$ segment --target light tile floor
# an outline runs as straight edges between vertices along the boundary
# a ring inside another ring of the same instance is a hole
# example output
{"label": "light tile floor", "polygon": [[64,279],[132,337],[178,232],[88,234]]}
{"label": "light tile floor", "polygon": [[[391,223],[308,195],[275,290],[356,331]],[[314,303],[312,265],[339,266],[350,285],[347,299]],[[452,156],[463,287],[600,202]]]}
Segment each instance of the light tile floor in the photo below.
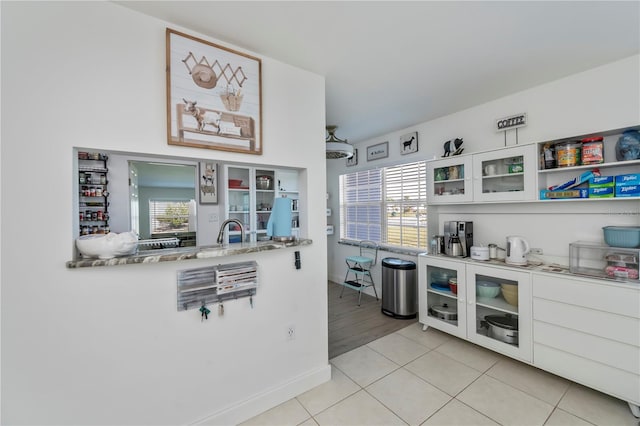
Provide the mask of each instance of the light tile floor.
{"label": "light tile floor", "polygon": [[559,426],[563,425],[638,426],[640,422],[631,413],[625,402],[516,361],[431,328],[423,333],[421,324],[415,323],[405,328],[330,360],[333,379],[247,421],[243,425],[365,426],[374,425],[540,425]]}

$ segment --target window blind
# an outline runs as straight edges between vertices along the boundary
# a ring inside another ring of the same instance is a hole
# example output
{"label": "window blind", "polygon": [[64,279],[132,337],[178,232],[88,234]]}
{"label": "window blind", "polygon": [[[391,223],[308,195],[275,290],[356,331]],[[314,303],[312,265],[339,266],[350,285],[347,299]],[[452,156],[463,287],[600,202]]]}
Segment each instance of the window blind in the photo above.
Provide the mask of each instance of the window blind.
{"label": "window blind", "polygon": [[385,242],[390,245],[405,247],[422,248],[427,247],[426,184],[426,163],[423,161],[384,168],[384,194],[386,217],[386,228]]}
{"label": "window blind", "polygon": [[404,247],[423,248],[427,246],[426,189],[426,162],[423,161],[378,169],[361,171],[340,176],[340,238],[351,240],[370,240],[395,246]]}
{"label": "window blind", "polygon": [[149,206],[150,230],[151,234],[169,232],[189,232],[189,201],[161,200],[149,200]]}
{"label": "window blind", "polygon": [[357,240],[364,240],[381,241],[382,231],[382,169],[362,171],[340,176],[340,234],[342,238]]}

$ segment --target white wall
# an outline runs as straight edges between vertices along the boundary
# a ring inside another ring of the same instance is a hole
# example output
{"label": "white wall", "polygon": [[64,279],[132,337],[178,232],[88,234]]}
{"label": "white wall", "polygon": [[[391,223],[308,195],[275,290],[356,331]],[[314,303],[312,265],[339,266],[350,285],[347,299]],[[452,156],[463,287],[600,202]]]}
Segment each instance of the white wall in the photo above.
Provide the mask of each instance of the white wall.
{"label": "white wall", "polygon": [[[359,162],[357,166],[346,167],[345,161],[327,161],[327,189],[330,194],[328,205],[335,213],[331,220],[337,232],[328,238],[328,270],[330,280],[341,281],[344,277],[344,257],[355,252],[357,248],[339,244],[339,210],[338,175],[370,168],[440,157],[443,153],[443,142],[460,136],[464,140],[465,154],[516,144],[516,130],[509,131],[505,140],[504,133],[496,133],[494,129],[495,119],[523,112],[528,114],[529,125],[517,131],[517,144],[525,144],[626,127],[640,125],[640,56],[636,55],[619,61],[508,96],[479,106],[354,144],[359,151]],[[437,208],[437,214],[429,213],[429,220],[438,219],[440,232],[444,220],[473,220],[477,242],[505,244],[505,236],[510,234],[525,235],[534,247],[540,247],[554,261],[567,261],[570,242],[585,239],[593,241],[601,239],[601,226],[610,225],[640,224],[640,212],[637,201],[589,203],[566,203],[559,205],[540,204],[487,206],[449,206]],[[400,155],[399,136],[412,131],[418,131],[419,153]],[[366,147],[389,140],[389,158],[366,162]],[[380,285],[380,271],[378,267],[373,279]],[[383,257],[388,255],[409,259],[413,257],[382,253]]]}
{"label": "white wall", "polygon": [[[2,209],[2,424],[187,424],[197,422],[228,424],[243,420],[328,379],[327,336],[325,201],[326,172],[324,154],[324,78],[262,57],[264,155],[257,156],[167,145],[165,99],[165,23],[107,2],[2,2]],[[303,269],[295,270],[293,248],[221,259],[97,268],[67,269],[65,264],[73,255],[73,160],[73,146],[109,150],[216,160],[219,164],[256,162],[307,169],[302,177],[309,192],[303,204],[309,213],[305,232],[314,244],[300,248]],[[251,259],[259,263],[260,283],[253,310],[246,299],[225,303],[225,315],[201,322],[198,310],[176,312],[176,270]],[[285,341],[287,325],[296,325],[296,341]]]}

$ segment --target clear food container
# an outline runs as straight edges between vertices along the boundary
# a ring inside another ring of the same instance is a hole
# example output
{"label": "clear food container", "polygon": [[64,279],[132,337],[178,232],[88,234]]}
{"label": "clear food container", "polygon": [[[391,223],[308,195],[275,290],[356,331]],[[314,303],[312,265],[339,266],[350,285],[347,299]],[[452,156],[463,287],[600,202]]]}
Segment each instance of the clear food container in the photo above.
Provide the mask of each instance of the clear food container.
{"label": "clear food container", "polygon": [[577,274],[628,282],[640,283],[639,277],[640,273],[639,263],[640,259],[640,249],[632,249],[613,247],[596,243],[579,241],[570,244],[570,272]]}

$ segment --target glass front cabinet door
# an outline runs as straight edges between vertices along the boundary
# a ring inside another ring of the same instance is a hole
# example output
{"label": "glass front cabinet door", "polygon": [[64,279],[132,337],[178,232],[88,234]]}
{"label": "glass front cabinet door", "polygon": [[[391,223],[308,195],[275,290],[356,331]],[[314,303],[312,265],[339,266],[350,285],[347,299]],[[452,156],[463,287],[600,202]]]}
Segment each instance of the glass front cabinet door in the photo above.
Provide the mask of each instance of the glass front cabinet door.
{"label": "glass front cabinet door", "polygon": [[531,144],[477,154],[473,154],[473,185],[474,201],[515,201],[536,200],[535,190],[536,186],[535,181],[537,172],[536,163],[536,144]]}
{"label": "glass front cabinet door", "polygon": [[528,362],[532,361],[531,302],[530,273],[500,268],[467,264],[466,268],[467,290],[467,337],[470,341],[508,355]]}
{"label": "glass front cabinet door", "polygon": [[[225,219],[237,219],[243,223],[245,233],[244,242],[252,242],[268,240],[267,228],[277,197],[291,198],[292,220],[292,234],[299,237],[300,195],[298,184],[298,172],[294,170],[281,170],[225,165],[226,178]],[[239,226],[230,222],[227,233],[229,243],[240,242],[240,235]]]}
{"label": "glass front cabinet door", "polygon": [[255,195],[255,227],[256,231],[254,235],[257,241],[268,239],[267,234],[267,225],[269,221],[275,200],[276,187],[275,180],[275,170],[255,169],[255,182],[256,186]]}
{"label": "glass front cabinet door", "polygon": [[512,357],[528,362],[532,361],[531,289],[529,273],[502,268],[471,264],[422,253],[418,256],[419,270],[419,320],[423,325],[423,330],[432,327]]}
{"label": "glass front cabinet door", "polygon": [[[252,230],[255,226],[252,222],[253,211],[251,207],[254,196],[253,190],[253,170],[248,168],[225,166],[227,181],[226,190],[226,210],[225,219],[237,219],[243,224],[244,230],[244,241],[251,241]],[[234,223],[230,223],[225,231],[226,241],[232,243],[241,242],[240,227]]]}
{"label": "glass front cabinet door", "polygon": [[420,269],[418,274],[419,282],[419,319],[425,330],[430,326],[462,338],[466,338],[466,311],[465,286],[465,272],[464,263],[438,258],[434,256],[420,255],[418,261]]}
{"label": "glass front cabinet door", "polygon": [[429,204],[441,204],[458,203],[472,201],[473,197],[472,190],[472,165],[471,156],[456,156],[450,158],[431,161],[427,163],[427,176],[428,200]]}

